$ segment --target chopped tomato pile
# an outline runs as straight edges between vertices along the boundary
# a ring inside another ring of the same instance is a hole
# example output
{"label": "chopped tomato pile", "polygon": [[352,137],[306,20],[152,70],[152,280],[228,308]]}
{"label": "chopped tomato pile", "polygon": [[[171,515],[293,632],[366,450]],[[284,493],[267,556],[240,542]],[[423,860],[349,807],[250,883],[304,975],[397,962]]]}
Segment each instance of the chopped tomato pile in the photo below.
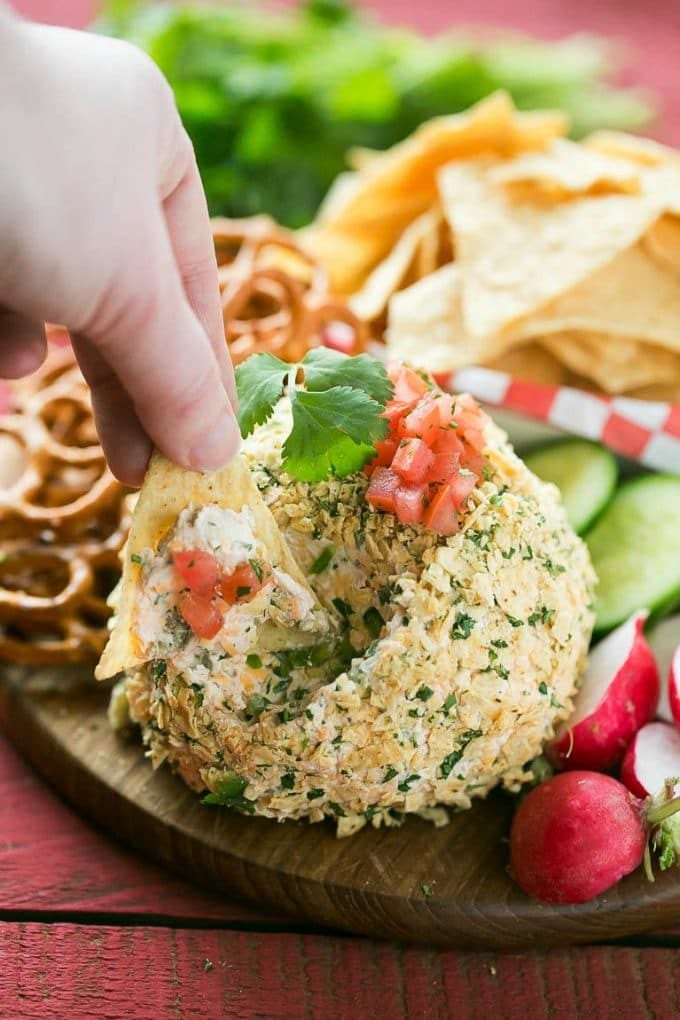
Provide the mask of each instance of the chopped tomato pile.
{"label": "chopped tomato pile", "polygon": [[375,509],[394,513],[402,524],[422,524],[440,535],[451,535],[459,530],[459,513],[483,475],[484,461],[482,453],[485,442],[483,432],[484,414],[469,396],[454,397],[443,393],[412,369],[400,365],[388,370],[394,386],[394,397],[387,405],[384,413],[389,422],[390,432],[386,439],[376,444],[377,457],[365,468],[370,477],[366,498]]}
{"label": "chopped tomato pile", "polygon": [[272,577],[272,569],[268,563],[253,559],[238,565],[230,574],[223,573],[217,560],[212,554],[199,550],[186,550],[173,554],[173,565],[181,583],[187,590],[182,591],[179,600],[179,611],[184,620],[198,637],[210,639],[216,636],[223,624],[223,613],[230,606],[252,600]]}

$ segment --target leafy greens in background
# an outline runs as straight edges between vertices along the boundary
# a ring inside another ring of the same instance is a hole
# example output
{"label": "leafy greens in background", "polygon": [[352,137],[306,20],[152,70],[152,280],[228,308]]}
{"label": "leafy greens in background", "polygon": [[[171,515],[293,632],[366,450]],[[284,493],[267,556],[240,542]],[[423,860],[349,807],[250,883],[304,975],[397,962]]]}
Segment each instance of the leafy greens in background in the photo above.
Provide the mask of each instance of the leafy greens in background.
{"label": "leafy greens in background", "polygon": [[611,67],[611,52],[604,42],[584,35],[549,44],[506,35],[475,42],[455,33],[427,39],[407,30],[383,27],[341,0],[308,0],[297,8],[274,12],[254,0],[207,7],[140,3],[135,0],[111,0],[97,29],[134,41],[152,56],[172,84],[181,116],[194,144],[212,214],[240,216],[267,211],[282,223],[296,227],[309,221],[335,176],[345,168],[345,152],[355,145],[382,149],[402,139],[427,117],[460,111],[497,88],[508,89],[520,108],[561,107],[571,115],[576,136],[603,125],[622,129],[640,127],[649,120],[653,110],[641,92],[613,88],[603,82]]}

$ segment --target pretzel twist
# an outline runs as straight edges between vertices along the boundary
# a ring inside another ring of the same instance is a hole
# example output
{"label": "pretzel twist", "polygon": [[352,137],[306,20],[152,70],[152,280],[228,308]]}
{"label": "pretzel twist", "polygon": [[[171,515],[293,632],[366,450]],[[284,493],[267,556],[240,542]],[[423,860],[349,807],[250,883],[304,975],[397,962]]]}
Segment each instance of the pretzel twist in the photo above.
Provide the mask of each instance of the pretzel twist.
{"label": "pretzel twist", "polygon": [[330,295],[328,277],[325,271],[298,243],[292,233],[278,226],[265,215],[242,220],[213,219],[213,238],[216,251],[225,330],[233,362],[238,364],[254,353],[269,352],[287,361],[297,361],[312,347],[328,341],[333,332],[342,336],[343,349],[348,353],[360,353],[368,339],[366,326],[343,301]]}
{"label": "pretzel twist", "polygon": [[130,525],[122,487],[110,473],[97,439],[87,386],[79,372],[71,347],[51,345],[45,364],[31,377],[14,386],[12,413],[0,417],[0,565],[0,657],[28,665],[69,664],[96,660],[106,642],[109,610],[105,599],[120,573],[119,558]]}

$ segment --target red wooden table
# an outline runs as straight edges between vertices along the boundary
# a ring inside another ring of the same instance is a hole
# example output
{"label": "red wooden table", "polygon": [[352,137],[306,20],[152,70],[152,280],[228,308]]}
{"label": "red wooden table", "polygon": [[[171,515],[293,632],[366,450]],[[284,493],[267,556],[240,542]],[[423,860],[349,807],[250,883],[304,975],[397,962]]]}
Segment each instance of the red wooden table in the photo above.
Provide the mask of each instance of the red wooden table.
{"label": "red wooden table", "polygon": [[[364,1017],[378,1013],[386,1018],[543,1017],[680,1017],[680,930],[656,933],[626,945],[506,955],[425,950],[312,931],[291,920],[232,902],[192,887],[103,836],[58,799],[0,736],[0,1019],[9,1018],[195,1018]],[[655,88],[664,102],[664,119],[657,134],[680,146],[680,0],[453,0],[374,0],[372,6],[393,20],[432,29],[453,23],[484,22],[511,25],[550,37],[585,29],[612,34],[634,45],[631,78]],[[45,20],[84,25],[94,6],[93,0],[14,0],[25,13]]]}

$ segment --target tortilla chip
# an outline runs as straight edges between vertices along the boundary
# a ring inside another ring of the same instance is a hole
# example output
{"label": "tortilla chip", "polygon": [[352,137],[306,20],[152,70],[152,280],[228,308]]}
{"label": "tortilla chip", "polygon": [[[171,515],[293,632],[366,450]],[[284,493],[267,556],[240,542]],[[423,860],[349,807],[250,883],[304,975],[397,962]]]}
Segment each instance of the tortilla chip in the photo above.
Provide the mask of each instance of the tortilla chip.
{"label": "tortilla chip", "polygon": [[454,261],[391,297],[389,305],[386,340],[389,357],[403,360],[434,373],[448,372],[467,365],[480,363],[497,353],[498,343],[492,340],[485,344],[467,334],[462,316],[460,283],[461,279],[460,268]]}
{"label": "tortilla chip", "polygon": [[[367,320],[373,320],[383,312],[391,296],[403,286],[405,280],[426,239],[433,238],[438,246],[438,233],[441,211],[434,208],[421,215],[409,225],[387,257],[371,273],[361,289],[350,299],[349,304],[355,314]],[[434,270],[435,266],[428,264],[424,272],[420,265],[415,273],[416,280]]]}
{"label": "tortilla chip", "polygon": [[[339,174],[334,180],[319,207],[316,214],[315,223],[322,224],[329,221],[340,215],[345,207],[352,199],[361,185],[360,174],[348,171]],[[304,238],[304,230],[302,234]]]}
{"label": "tortilla chip", "polygon": [[672,215],[665,215],[658,220],[649,230],[645,236],[643,242],[645,249],[659,264],[675,273],[680,275],[680,218]]}
{"label": "tortilla chip", "polygon": [[641,176],[641,185],[644,192],[657,201],[660,212],[665,212],[680,216],[680,160],[644,170]]}
{"label": "tortilla chip", "polygon": [[504,185],[515,198],[534,199],[541,198],[547,201],[561,201],[580,195],[593,195],[619,193],[635,194],[640,190],[640,168],[632,162],[599,153],[565,139],[556,139],[546,151],[526,153],[509,162],[502,163],[490,171],[489,178],[492,182]]}
{"label": "tortilla chip", "polygon": [[359,289],[370,272],[387,254],[412,220],[426,211],[437,199],[437,171],[452,161],[472,158],[487,153],[505,156],[547,145],[552,139],[565,133],[565,117],[557,113],[517,113],[507,95],[496,93],[474,106],[468,112],[427,121],[410,137],[369,162],[360,175],[361,185],[336,216],[314,223],[304,233],[304,243],[329,271],[333,288],[340,293],[353,293]]}
{"label": "tortilla chip", "polygon": [[347,152],[346,161],[351,170],[360,171],[365,169],[383,154],[381,150],[360,146],[354,146]]}
{"label": "tortilla chip", "polygon": [[591,276],[640,239],[659,215],[658,201],[652,196],[615,194],[598,197],[586,196],[569,202],[550,205],[513,201],[504,188],[489,179],[490,163],[479,161],[448,165],[439,175],[444,210],[454,233],[457,260],[461,270],[463,320],[468,334],[483,339],[511,329],[554,299]]}
{"label": "tortilla chip", "polygon": [[642,400],[667,403],[680,405],[680,381],[649,385],[651,386],[635,388],[627,392],[625,397],[630,397]]}
{"label": "tortilla chip", "polygon": [[513,350],[504,354],[497,358],[485,363],[485,367],[507,373],[515,378],[544,385],[573,385],[575,380],[573,373],[561,362],[546,349],[537,343],[532,343]]}
{"label": "tortilla chip", "polygon": [[635,339],[584,332],[580,333],[567,331],[542,338],[540,344],[571,370],[593,381],[604,391],[611,394],[620,394],[632,389],[661,383],[671,380],[680,381],[680,356],[664,349]]}
{"label": "tortilla chip", "polygon": [[677,277],[660,262],[650,257],[644,244],[637,244],[620,254],[607,265],[533,315],[522,320],[513,331],[513,337],[532,338],[548,333],[580,330],[619,338],[623,346],[627,338],[665,347],[672,351],[680,352],[680,288]]}
{"label": "tortilla chip", "polygon": [[[95,677],[100,680],[141,665],[146,661],[135,633],[135,608],[142,567],[131,558],[146,549],[156,550],[163,537],[175,523],[180,512],[190,505],[200,506],[213,503],[238,513],[247,506],[255,520],[254,533],[267,551],[267,558],[272,565],[283,570],[305,589],[318,608],[318,602],[288,548],[252,477],[244,459],[240,455],[221,471],[198,474],[176,466],[156,451],[151,460],[136,506],[124,558],[123,573],[116,599],[116,617],[113,629],[95,672]],[[289,633],[282,631],[277,644],[276,636],[268,635],[267,647],[283,647],[291,643]]]}
{"label": "tortilla chip", "polygon": [[612,156],[627,159],[637,163],[642,166],[655,166],[668,162],[680,160],[680,154],[675,150],[653,140],[623,132],[608,130],[598,130],[585,138],[582,144],[595,151]]}

